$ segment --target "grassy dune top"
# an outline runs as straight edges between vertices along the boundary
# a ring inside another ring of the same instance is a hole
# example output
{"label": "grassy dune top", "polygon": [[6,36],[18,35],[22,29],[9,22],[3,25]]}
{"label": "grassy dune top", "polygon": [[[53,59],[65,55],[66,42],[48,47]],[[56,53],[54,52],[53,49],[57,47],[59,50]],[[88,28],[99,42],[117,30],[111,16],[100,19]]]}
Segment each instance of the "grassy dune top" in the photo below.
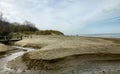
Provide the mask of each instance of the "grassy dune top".
{"label": "grassy dune top", "polygon": [[40,35],[42,36],[33,36],[33,38],[31,39],[25,39],[21,41],[15,43],[18,45],[23,46],[29,46],[39,48],[39,49],[28,53],[25,55],[28,55],[30,59],[38,59],[49,60],[53,59],[62,58],[68,56],[76,55],[89,54],[120,54],[120,39],[102,38],[98,38],[82,37],[76,37],[68,36],[70,37],[66,36],[44,36]]}

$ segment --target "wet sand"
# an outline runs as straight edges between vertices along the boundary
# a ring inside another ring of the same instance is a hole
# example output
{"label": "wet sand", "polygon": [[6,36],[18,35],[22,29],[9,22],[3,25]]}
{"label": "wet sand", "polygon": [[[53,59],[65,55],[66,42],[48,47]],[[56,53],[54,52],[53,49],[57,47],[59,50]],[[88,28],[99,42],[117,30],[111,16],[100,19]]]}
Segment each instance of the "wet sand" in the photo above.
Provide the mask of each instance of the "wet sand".
{"label": "wet sand", "polygon": [[[13,69],[12,69],[7,66],[9,61],[11,61],[15,59],[15,58],[23,55],[25,53],[33,50],[35,49],[30,48],[26,48],[15,46],[11,46],[14,48],[19,50],[16,51],[12,50],[14,51],[10,52],[9,53],[4,55],[4,57],[0,58],[0,74],[6,74],[8,71],[8,74],[13,71],[17,71]],[[25,50],[27,51],[24,51]]]}

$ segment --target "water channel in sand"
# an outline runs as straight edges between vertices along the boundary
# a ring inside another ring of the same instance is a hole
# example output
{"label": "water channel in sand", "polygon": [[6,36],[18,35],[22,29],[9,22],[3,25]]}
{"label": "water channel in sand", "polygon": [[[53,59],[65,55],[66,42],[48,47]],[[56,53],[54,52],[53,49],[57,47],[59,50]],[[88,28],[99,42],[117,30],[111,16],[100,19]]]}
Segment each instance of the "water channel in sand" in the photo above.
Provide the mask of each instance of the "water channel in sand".
{"label": "water channel in sand", "polygon": [[5,57],[1,58],[0,59],[0,73],[4,73],[3,72],[11,70],[12,69],[7,68],[7,63],[12,60],[19,56],[23,55],[24,53],[29,52],[35,50],[32,48],[26,48],[15,46],[12,47],[22,50],[17,52],[12,53],[9,55],[6,54]]}
{"label": "water channel in sand", "polygon": [[[82,67],[81,66],[80,73],[74,73],[76,72],[71,73],[70,71],[70,74],[106,74],[108,73],[101,73],[103,71],[109,71],[110,70],[115,71],[116,69],[116,71],[120,69],[120,61],[116,62],[110,62],[112,63],[108,62],[98,62],[100,61],[96,62],[86,65]],[[31,48],[27,48],[15,46],[12,47],[17,48],[22,51],[18,51],[10,54],[11,55],[6,55],[5,57],[1,58],[0,59],[0,74],[7,74],[4,72],[9,71],[13,70],[7,67],[8,62],[15,59],[15,58],[20,56],[27,52],[33,51],[35,49]],[[88,71],[83,71],[83,70],[87,70]],[[40,74],[44,74],[42,73],[37,73]],[[100,70],[100,73],[97,73],[99,72]],[[32,72],[31,74],[33,74]],[[94,70],[94,73],[93,72]]]}

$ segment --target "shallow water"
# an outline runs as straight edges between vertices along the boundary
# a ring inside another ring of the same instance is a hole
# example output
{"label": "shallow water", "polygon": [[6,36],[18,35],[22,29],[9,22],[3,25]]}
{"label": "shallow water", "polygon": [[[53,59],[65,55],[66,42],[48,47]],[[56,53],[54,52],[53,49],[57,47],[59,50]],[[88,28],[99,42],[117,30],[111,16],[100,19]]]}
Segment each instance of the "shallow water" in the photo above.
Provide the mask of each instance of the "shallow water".
{"label": "shallow water", "polygon": [[108,38],[120,38],[120,33],[114,33],[116,34],[112,33],[114,34],[92,34],[80,35],[81,36],[95,37],[102,37],[105,38],[103,37]]}
{"label": "shallow water", "polygon": [[[15,46],[12,47],[17,48],[22,51],[11,53],[11,55],[6,56],[8,55],[4,56],[6,57],[0,58],[0,72],[3,72],[9,70],[11,69],[7,68],[7,63],[12,60],[19,56],[20,56],[27,52],[35,50],[31,48],[26,48]],[[24,51],[25,50],[27,51]]]}

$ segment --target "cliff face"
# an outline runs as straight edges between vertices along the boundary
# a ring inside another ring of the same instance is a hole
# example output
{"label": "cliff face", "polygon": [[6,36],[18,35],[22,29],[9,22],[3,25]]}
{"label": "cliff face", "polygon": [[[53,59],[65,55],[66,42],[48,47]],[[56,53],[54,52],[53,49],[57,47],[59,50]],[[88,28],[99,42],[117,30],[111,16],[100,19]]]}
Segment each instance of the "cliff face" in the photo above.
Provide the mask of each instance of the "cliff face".
{"label": "cliff face", "polygon": [[[31,39],[23,40],[16,43],[17,45],[26,46],[30,46],[34,45],[40,46],[40,49],[30,52],[27,53],[20,57],[19,61],[17,60],[11,61],[9,64],[9,66],[14,68],[18,66],[17,63],[15,66],[15,62],[22,62],[21,64],[25,66],[24,69],[27,70],[40,70],[40,72],[45,72],[42,74],[64,74],[62,73],[69,74],[78,74],[82,73],[83,74],[86,72],[87,72],[90,74],[94,74],[93,72],[105,71],[105,72],[109,70],[116,70],[116,71],[120,69],[120,47],[119,38],[118,40],[114,39],[93,38],[83,37],[73,37],[55,36],[42,36]],[[18,67],[21,69],[23,69],[23,67]]]}

